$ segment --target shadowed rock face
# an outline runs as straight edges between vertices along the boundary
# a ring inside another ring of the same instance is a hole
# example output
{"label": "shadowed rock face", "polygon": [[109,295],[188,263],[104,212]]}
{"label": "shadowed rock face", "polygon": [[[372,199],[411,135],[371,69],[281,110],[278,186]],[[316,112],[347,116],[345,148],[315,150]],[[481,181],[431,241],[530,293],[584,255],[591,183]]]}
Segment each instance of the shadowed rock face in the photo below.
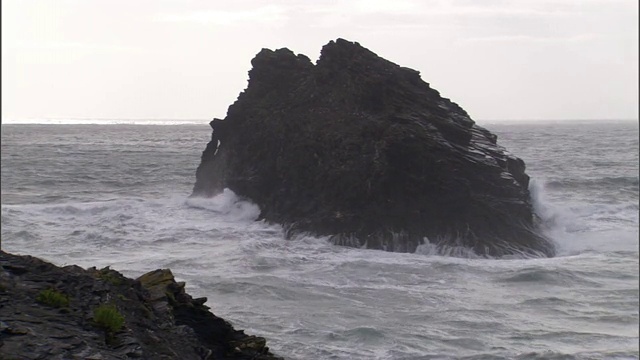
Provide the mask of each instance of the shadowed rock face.
{"label": "shadowed rock face", "polygon": [[423,81],[417,71],[399,66],[380,57],[356,43],[339,39],[324,46],[316,66],[304,55],[296,55],[287,49],[260,51],[252,61],[248,87],[229,108],[225,120],[212,120],[213,136],[202,155],[193,196],[212,196],[228,188],[260,205],[262,219],[284,225],[288,235],[304,232],[328,236],[337,244],[411,252],[427,237],[432,244],[472,247],[478,254],[497,256],[518,253],[553,256],[553,244],[536,232],[524,162],[496,144],[497,136],[476,124],[461,107],[445,98]]}
{"label": "shadowed rock face", "polygon": [[[132,359],[151,360],[209,360],[224,359],[247,360],[283,360],[270,352],[264,338],[245,334],[243,330],[236,330],[227,321],[214,315],[205,304],[206,298],[193,298],[184,291],[185,283],[176,281],[169,269],[159,269],[132,280],[109,268],[100,269],[92,268],[86,270],[74,265],[59,267],[30,256],[19,256],[0,251],[0,359],[81,359],[104,360]],[[111,304],[123,318],[122,328],[114,332],[105,331],[94,319],[95,310],[103,304]],[[39,298],[45,290],[54,291],[68,300],[64,306],[56,306]]]}

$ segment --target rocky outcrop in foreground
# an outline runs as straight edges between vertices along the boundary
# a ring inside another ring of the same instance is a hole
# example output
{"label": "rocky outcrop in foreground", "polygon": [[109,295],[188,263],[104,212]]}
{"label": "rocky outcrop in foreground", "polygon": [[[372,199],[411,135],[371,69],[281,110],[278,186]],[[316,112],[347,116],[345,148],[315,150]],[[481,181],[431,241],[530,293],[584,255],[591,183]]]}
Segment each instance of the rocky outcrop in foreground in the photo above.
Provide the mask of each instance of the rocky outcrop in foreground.
{"label": "rocky outcrop in foreground", "polygon": [[285,48],[274,51],[263,48],[253,60],[247,88],[230,107],[224,120],[214,119],[212,139],[204,151],[197,172],[193,196],[214,196],[226,187],[260,205],[262,219],[284,225],[288,235],[304,232],[330,236],[335,243],[396,251],[412,251],[427,238],[433,244],[470,247],[478,254],[497,256],[512,254],[553,256],[554,245],[537,231],[528,188],[529,182],[524,162],[497,144],[497,136],[477,125],[461,107],[445,98],[423,81],[417,71],[399,66],[380,57],[356,43],[339,39],[324,46],[316,66],[305,55],[297,55]]}
{"label": "rocky outcrop in foreground", "polygon": [[280,359],[269,352],[264,338],[247,335],[242,331],[236,330],[226,321],[212,314],[205,304],[206,298],[194,299],[185,292],[183,282],[176,282],[170,270],[155,270],[135,280],[129,279],[114,270],[90,268],[86,270],[76,266],[59,267],[30,256],[17,256],[0,251],[0,359],[84,359],[88,360],[137,359],[159,360],[164,359],[252,359],[271,360]]}

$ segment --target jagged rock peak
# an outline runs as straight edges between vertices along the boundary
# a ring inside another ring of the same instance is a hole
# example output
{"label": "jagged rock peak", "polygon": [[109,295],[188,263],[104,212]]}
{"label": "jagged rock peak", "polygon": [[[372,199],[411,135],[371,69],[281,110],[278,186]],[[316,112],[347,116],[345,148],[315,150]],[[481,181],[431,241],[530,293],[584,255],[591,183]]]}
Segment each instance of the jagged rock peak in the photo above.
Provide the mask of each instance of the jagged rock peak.
{"label": "jagged rock peak", "polygon": [[197,171],[194,196],[214,196],[226,187],[260,205],[261,219],[284,225],[288,236],[301,232],[330,236],[335,243],[399,251],[413,251],[426,240],[442,246],[470,247],[480,254],[498,256],[517,253],[553,256],[553,244],[538,231],[528,189],[529,178],[522,160],[510,154],[497,144],[497,136],[476,124],[460,106],[442,96],[421,79],[419,72],[395,64],[354,42],[338,39],[324,46],[316,66],[305,55],[296,55],[289,49],[261,50],[253,60],[248,87],[231,106],[224,121],[212,121],[213,133]]}
{"label": "jagged rock peak", "polygon": [[249,73],[250,81],[267,81],[276,76],[310,68],[314,66],[309,58],[301,54],[296,56],[292,51],[286,48],[282,48],[274,51],[269,49],[263,48],[251,61],[253,68]]}

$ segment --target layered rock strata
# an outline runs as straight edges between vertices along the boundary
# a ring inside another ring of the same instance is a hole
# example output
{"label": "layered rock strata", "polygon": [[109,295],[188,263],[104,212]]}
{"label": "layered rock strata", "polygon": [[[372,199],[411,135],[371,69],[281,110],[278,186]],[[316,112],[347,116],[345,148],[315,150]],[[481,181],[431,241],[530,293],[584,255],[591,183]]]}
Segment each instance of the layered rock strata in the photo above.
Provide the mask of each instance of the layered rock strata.
{"label": "layered rock strata", "polygon": [[[270,353],[264,338],[248,335],[211,313],[205,304],[206,298],[194,299],[184,291],[184,282],[176,282],[170,270],[162,269],[147,273],[134,281],[111,269],[83,269],[77,266],[58,267],[31,256],[17,256],[0,251],[0,359],[82,359],[91,360],[144,359],[155,360],[252,359],[271,360],[282,359]],[[107,306],[114,310],[107,317],[96,318],[96,310],[103,306]],[[122,316],[122,325],[111,329],[105,326],[117,323],[117,316]]]}
{"label": "layered rock strata", "polygon": [[247,88],[229,108],[226,118],[211,121],[213,132],[197,170],[193,196],[214,196],[226,187],[260,205],[262,219],[284,225],[288,236],[303,232],[329,236],[337,244],[410,252],[427,241],[443,247],[468,247],[480,255],[499,256],[517,254],[532,256],[553,256],[554,245],[538,231],[528,188],[529,181],[524,162],[497,144],[497,136],[476,124],[460,106],[445,98],[421,79],[419,72],[391,63],[356,43],[339,39],[324,46],[315,66],[305,55],[297,55],[285,48],[274,51],[263,48],[253,59]]}

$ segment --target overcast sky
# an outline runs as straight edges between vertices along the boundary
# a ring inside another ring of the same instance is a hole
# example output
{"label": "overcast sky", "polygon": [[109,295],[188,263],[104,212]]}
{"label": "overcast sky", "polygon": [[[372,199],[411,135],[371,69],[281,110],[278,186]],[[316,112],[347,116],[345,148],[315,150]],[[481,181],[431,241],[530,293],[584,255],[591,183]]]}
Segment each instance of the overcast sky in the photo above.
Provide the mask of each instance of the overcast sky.
{"label": "overcast sky", "polygon": [[246,86],[251,59],[263,48],[287,48],[317,60],[322,45],[339,37],[355,41],[386,59],[421,72],[422,78],[443,95],[458,103],[476,120],[541,119],[638,119],[638,0],[418,0],[310,1],[115,0],[2,0],[2,121],[39,118],[202,119],[225,116],[228,107]]}

